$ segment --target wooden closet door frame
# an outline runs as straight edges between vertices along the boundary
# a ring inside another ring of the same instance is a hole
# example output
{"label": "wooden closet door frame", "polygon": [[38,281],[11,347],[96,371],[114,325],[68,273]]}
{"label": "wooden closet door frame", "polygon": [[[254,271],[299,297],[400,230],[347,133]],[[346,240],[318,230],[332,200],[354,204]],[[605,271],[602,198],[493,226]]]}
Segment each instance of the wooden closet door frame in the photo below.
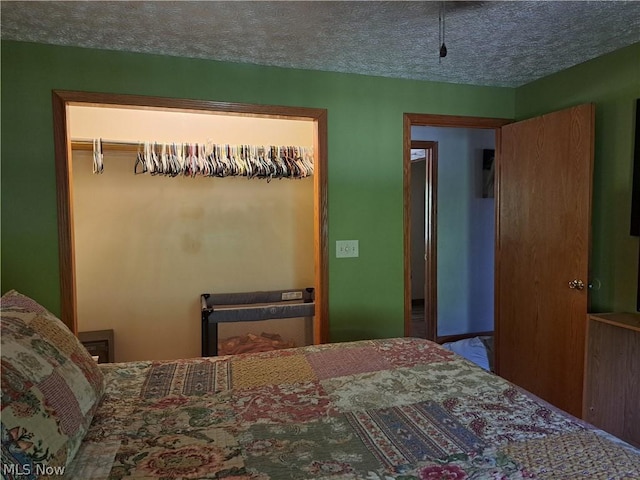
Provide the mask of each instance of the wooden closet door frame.
{"label": "wooden closet door frame", "polygon": [[[496,137],[495,163],[499,165],[500,151],[499,152],[501,127],[514,121],[510,119],[408,113],[404,113],[403,118],[403,161],[404,183],[403,188],[404,210],[404,336],[411,336],[412,332],[411,298],[412,294],[411,281],[411,126],[419,126],[488,129],[494,129]],[[427,299],[437,299],[437,261],[427,261],[425,268],[425,280],[430,282],[429,291],[425,293],[425,316],[427,339],[435,341],[443,341],[448,337],[439,337],[437,331],[437,305],[426,305]],[[428,238],[425,242],[425,254],[428,259],[435,259],[437,254],[437,229],[435,224],[425,225],[426,234]],[[437,210],[436,188],[427,190],[426,207],[430,210],[426,213],[434,222],[437,217]],[[496,209],[493,214],[497,218],[497,208],[499,200],[499,192],[495,191]],[[438,178],[432,178],[437,183]],[[435,171],[431,175],[435,177]]]}
{"label": "wooden closet door frame", "polygon": [[327,188],[327,109],[247,104],[200,100],[91,92],[53,90],[52,94],[53,110],[59,246],[59,261],[61,292],[61,319],[77,336],[77,307],[75,273],[75,259],[71,146],[68,129],[67,107],[73,105],[103,106],[159,109],[217,113],[233,115],[313,121],[315,125],[314,132],[314,148],[316,159],[314,171],[314,240],[315,296],[314,343],[325,343],[329,340],[328,319],[328,211]]}

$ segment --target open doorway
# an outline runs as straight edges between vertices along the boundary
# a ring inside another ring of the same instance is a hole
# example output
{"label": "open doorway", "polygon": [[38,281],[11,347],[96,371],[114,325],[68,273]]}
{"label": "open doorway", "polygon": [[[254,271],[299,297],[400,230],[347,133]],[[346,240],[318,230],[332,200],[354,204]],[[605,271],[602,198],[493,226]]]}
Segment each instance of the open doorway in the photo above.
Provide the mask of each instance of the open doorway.
{"label": "open doorway", "polygon": [[580,415],[584,367],[585,325],[584,319],[588,310],[588,289],[572,289],[573,280],[588,279],[593,155],[594,104],[584,104],[517,122],[501,119],[413,114],[404,114],[405,232],[405,331],[410,335],[411,295],[411,269],[408,259],[411,246],[410,231],[410,156],[411,128],[415,125],[493,129],[496,135],[495,164],[495,220],[496,224],[495,261],[495,359],[496,373],[574,415]]}
{"label": "open doorway", "polygon": [[[483,162],[484,150],[493,150],[495,160],[497,139],[500,127],[510,120],[467,117],[454,117],[414,114],[405,114],[404,122],[405,202],[405,335],[414,335],[414,306],[421,303],[415,294],[424,291],[424,327],[425,338],[443,343],[477,335],[491,334],[491,329],[478,328],[476,323],[468,320],[473,314],[473,309],[484,308],[473,304],[468,300],[461,302],[462,292],[471,290],[480,280],[474,278],[471,272],[485,270],[488,261],[491,275],[493,274],[493,238],[477,252],[478,244],[468,241],[473,239],[472,229],[466,228],[463,236],[456,232],[455,223],[438,231],[438,217],[445,214],[468,225],[473,224],[475,219],[471,209],[462,205],[460,200],[451,195],[461,189],[459,182],[462,180],[467,196],[494,221],[496,212],[492,200],[488,200],[483,191]],[[420,216],[413,213],[416,204],[412,194],[412,186],[415,182],[411,158],[412,142],[429,141],[436,144],[436,159],[430,171],[425,172],[424,202],[425,210],[425,224],[413,225]],[[448,144],[445,155],[451,159],[457,155],[451,151],[462,148],[472,153],[464,156],[465,170],[450,168],[443,173],[443,140]],[[415,253],[415,242],[423,234],[425,248],[423,257]],[[493,290],[475,296],[493,307]],[[414,286],[415,279],[421,278],[413,272],[424,268],[424,288]],[[447,248],[438,253],[438,236],[443,244],[446,240]],[[477,268],[472,264],[475,258],[486,265],[482,268]],[[461,256],[459,243],[464,243],[466,254]],[[447,321],[446,316],[450,316],[454,314],[454,321]],[[414,263],[411,259],[421,259],[422,263]],[[489,251],[489,255],[483,255],[482,248]],[[464,280],[458,277],[464,269]],[[434,180],[441,176],[444,182]],[[441,260],[441,254],[448,255]],[[486,290],[486,279],[483,286]]]}
{"label": "open doorway", "polygon": [[428,288],[436,282],[437,267],[436,254],[437,250],[436,239],[436,210],[437,188],[438,142],[432,141],[411,140],[410,184],[411,206],[411,336],[432,339],[436,337],[435,322],[429,322],[428,319],[434,318],[437,312],[436,289]]}

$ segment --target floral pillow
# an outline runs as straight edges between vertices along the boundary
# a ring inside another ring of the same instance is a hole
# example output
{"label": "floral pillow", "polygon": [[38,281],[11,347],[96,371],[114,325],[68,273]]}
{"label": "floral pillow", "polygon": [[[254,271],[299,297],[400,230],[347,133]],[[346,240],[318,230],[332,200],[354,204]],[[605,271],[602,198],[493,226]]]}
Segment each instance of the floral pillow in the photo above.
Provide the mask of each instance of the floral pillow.
{"label": "floral pillow", "polygon": [[0,330],[2,403],[1,408],[1,443],[3,474],[10,478],[38,478],[40,473],[66,468],[74,457],[94,415],[104,391],[104,377],[97,364],[72,332],[57,318],[33,300],[15,291],[10,291],[0,298],[1,326]]}

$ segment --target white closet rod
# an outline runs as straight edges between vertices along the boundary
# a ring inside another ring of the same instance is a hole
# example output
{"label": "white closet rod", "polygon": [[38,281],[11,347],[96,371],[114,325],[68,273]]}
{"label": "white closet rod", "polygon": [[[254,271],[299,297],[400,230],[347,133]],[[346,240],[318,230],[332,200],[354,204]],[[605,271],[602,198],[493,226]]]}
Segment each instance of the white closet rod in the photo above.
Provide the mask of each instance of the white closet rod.
{"label": "white closet rod", "polygon": [[[129,151],[138,152],[142,146],[144,146],[145,142],[136,142],[128,141],[110,140],[102,139],[102,144],[103,150],[108,149],[116,151]],[[73,150],[85,150],[92,151],[94,147],[94,139],[71,139],[71,145]],[[187,143],[185,144],[196,143],[200,144],[203,142],[154,142],[160,145],[164,144],[169,145],[174,143],[179,144]],[[235,142],[229,145],[236,145]]]}
{"label": "white closet rod", "polygon": [[[106,149],[117,151],[129,151],[136,152],[140,149],[141,142],[132,142],[112,140],[106,140],[102,139],[103,152]],[[92,151],[94,147],[94,140],[80,139],[71,139],[71,146],[73,150],[83,150]]]}
{"label": "white closet rod", "polygon": [[147,173],[174,177],[179,175],[216,177],[235,176],[245,176],[251,178],[304,178],[313,174],[313,155],[308,147],[292,146],[260,146],[229,144],[214,144],[210,142],[206,144],[187,143],[131,142],[132,141],[71,139],[71,149],[93,151],[93,173],[100,174],[104,172],[103,154],[105,150],[133,152],[137,152],[134,173]]}

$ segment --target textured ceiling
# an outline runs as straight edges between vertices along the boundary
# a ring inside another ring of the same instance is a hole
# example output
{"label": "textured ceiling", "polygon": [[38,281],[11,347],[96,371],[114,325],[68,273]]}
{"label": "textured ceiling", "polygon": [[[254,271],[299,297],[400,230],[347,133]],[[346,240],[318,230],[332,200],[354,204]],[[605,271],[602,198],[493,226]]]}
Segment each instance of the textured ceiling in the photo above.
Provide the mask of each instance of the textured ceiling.
{"label": "textured ceiling", "polygon": [[640,1],[473,1],[445,2],[445,38],[449,54],[439,63],[438,18],[442,2],[402,1],[379,2],[207,1],[104,2],[100,1],[65,2],[24,2],[2,1],[0,5],[2,39],[200,58],[285,67],[481,85],[517,86],[640,41]]}

